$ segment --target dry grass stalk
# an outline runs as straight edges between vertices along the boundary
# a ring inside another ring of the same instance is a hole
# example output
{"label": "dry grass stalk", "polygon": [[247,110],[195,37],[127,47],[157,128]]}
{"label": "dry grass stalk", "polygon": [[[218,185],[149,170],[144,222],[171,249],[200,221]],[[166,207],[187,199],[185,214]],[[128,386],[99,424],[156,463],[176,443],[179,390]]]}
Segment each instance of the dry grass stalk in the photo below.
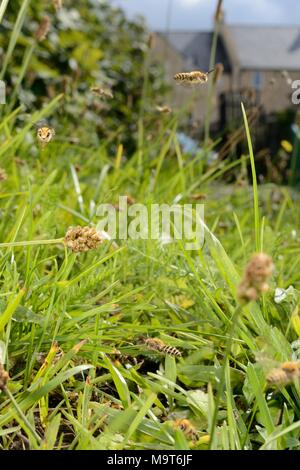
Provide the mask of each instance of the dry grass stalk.
{"label": "dry grass stalk", "polygon": [[49,31],[51,24],[50,17],[48,16],[44,16],[35,34],[36,40],[39,42],[43,41],[46,37]]}
{"label": "dry grass stalk", "polygon": [[3,365],[0,362],[0,391],[4,391],[6,388],[9,379],[9,375],[8,372],[4,369]]}
{"label": "dry grass stalk", "polygon": [[238,298],[242,301],[250,302],[259,298],[262,293],[268,291],[269,287],[267,283],[268,278],[272,275],[274,267],[271,257],[264,253],[259,253],[254,255],[246,267],[243,279],[238,287]]}

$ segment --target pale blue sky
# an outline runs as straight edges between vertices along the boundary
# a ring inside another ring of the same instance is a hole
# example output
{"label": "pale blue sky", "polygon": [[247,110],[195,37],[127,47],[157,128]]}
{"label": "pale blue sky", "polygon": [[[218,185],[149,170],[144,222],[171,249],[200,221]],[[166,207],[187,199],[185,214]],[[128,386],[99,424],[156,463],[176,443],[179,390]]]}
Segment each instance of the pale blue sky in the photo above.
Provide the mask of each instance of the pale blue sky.
{"label": "pale blue sky", "polygon": [[[131,19],[136,14],[141,14],[145,16],[151,28],[161,30],[166,29],[168,5],[172,2],[171,29],[176,29],[207,30],[211,28],[213,14],[218,0],[110,0],[110,3],[116,5],[123,7]],[[291,24],[300,26],[300,4],[299,0],[224,0],[225,18],[228,23],[235,23],[285,25]]]}

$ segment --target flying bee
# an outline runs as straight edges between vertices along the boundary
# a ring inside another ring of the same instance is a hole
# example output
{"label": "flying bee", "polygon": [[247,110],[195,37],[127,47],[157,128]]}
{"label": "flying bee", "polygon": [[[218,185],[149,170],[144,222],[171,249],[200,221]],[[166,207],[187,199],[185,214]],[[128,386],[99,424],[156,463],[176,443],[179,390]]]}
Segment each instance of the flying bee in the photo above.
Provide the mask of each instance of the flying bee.
{"label": "flying bee", "polygon": [[207,72],[197,71],[195,71],[178,73],[174,75],[174,79],[178,84],[187,85],[194,85],[203,84],[207,82],[208,80],[208,75],[214,71],[214,69],[211,70]]}
{"label": "flying bee", "polygon": [[263,353],[256,353],[256,360],[263,368],[266,372],[266,375],[265,375],[268,385],[272,386],[284,386],[289,384],[296,380],[300,377],[300,362],[296,361],[287,361],[280,363],[269,358],[265,357]]}
{"label": "flying bee", "polygon": [[156,110],[160,113],[164,114],[168,114],[172,112],[172,109],[168,106],[161,106],[157,105],[156,108]]}
{"label": "flying bee", "polygon": [[207,199],[207,195],[204,193],[195,193],[197,194],[192,194],[190,197],[191,199],[196,201],[200,200],[204,200]]}
{"label": "flying bee", "polygon": [[181,357],[181,352],[174,347],[169,345],[166,345],[163,341],[158,338],[148,338],[144,339],[144,342],[148,348],[148,349],[158,351],[174,357]]}
{"label": "flying bee", "polygon": [[267,374],[266,378],[269,385],[287,385],[300,377],[300,363],[293,361],[287,361],[282,363],[281,363],[279,367],[273,369]]}
{"label": "flying bee", "polygon": [[37,137],[43,146],[47,144],[51,141],[55,134],[55,132],[54,128],[52,128],[46,125],[42,125],[37,128]]}
{"label": "flying bee", "polygon": [[95,94],[102,98],[108,98],[112,99],[113,98],[113,94],[111,90],[108,88],[103,88],[96,86],[94,86],[90,88],[90,91]]}
{"label": "flying bee", "polygon": [[193,441],[193,442],[198,441],[199,437],[198,433],[192,424],[188,419],[178,419],[174,421],[173,425],[174,429],[179,429],[183,432],[187,439]]}

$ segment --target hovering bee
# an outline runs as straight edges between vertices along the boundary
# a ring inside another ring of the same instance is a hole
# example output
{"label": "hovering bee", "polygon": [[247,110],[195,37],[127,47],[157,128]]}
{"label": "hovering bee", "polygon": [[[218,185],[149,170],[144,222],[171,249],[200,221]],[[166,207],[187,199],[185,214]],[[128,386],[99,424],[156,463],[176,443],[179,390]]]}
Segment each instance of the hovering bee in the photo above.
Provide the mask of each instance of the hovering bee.
{"label": "hovering bee", "polygon": [[294,381],[300,377],[300,361],[286,361],[281,363],[273,360],[268,357],[266,357],[264,353],[260,352],[255,355],[257,363],[259,363],[264,370],[266,379],[269,385],[284,386]]}
{"label": "hovering bee", "polygon": [[172,356],[181,357],[181,352],[174,347],[167,345],[161,340],[158,338],[148,338],[144,339],[144,341],[147,346],[149,350],[155,350],[166,354]]}
{"label": "hovering bee", "polygon": [[293,361],[286,361],[288,362],[281,363],[279,367],[274,368],[268,373],[266,377],[268,384],[273,385],[286,385],[292,382],[300,377],[300,363]]}
{"label": "hovering bee", "polygon": [[113,98],[113,94],[111,90],[108,88],[103,88],[95,86],[93,87],[91,87],[90,90],[91,92],[103,98],[108,98],[112,99]]}
{"label": "hovering bee", "polygon": [[168,114],[172,112],[172,109],[168,106],[161,106],[157,105],[156,108],[156,110],[160,113],[164,114]]}
{"label": "hovering bee", "polygon": [[197,194],[192,194],[190,197],[191,199],[196,201],[200,200],[204,200],[207,199],[207,195],[204,193],[195,193]]}
{"label": "hovering bee", "polygon": [[174,79],[178,84],[187,85],[192,85],[203,84],[207,82],[208,80],[208,75],[214,71],[214,69],[207,72],[197,71],[186,72],[178,73],[174,75]]}
{"label": "hovering bee", "polygon": [[43,146],[50,142],[54,136],[55,135],[55,131],[54,128],[49,127],[46,125],[42,125],[37,128],[37,136],[38,140],[42,143]]}
{"label": "hovering bee", "polygon": [[193,441],[193,442],[198,441],[199,437],[198,433],[192,424],[188,419],[178,419],[174,421],[173,425],[174,429],[179,429],[183,432],[187,439]]}

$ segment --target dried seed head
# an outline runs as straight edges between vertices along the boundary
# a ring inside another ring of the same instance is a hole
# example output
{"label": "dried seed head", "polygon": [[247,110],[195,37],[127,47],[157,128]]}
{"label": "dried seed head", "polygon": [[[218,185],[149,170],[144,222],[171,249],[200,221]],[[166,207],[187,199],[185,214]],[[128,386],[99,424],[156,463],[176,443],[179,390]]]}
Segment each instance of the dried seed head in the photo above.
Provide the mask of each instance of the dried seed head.
{"label": "dried seed head", "polygon": [[71,227],[66,234],[64,240],[65,245],[69,248],[74,252],[86,252],[90,250],[95,249],[103,242],[102,238],[95,228],[86,226],[87,227],[76,226],[78,227]]}
{"label": "dried seed head", "polygon": [[35,34],[36,40],[39,42],[43,41],[46,37],[49,31],[51,24],[51,22],[49,16],[44,16]]}
{"label": "dried seed head", "polygon": [[0,364],[0,391],[4,391],[6,387],[7,383],[9,379],[9,375],[7,371],[4,368],[2,364]]}
{"label": "dried seed head", "polygon": [[215,69],[213,79],[213,83],[216,84],[220,79],[224,71],[224,65],[222,63],[218,63],[215,65]]}
{"label": "dried seed head", "polygon": [[259,298],[260,294],[267,291],[269,287],[266,281],[272,274],[274,267],[271,257],[270,257],[264,253],[259,253],[254,255],[246,267],[245,271],[244,276],[238,288],[238,295],[239,299],[248,302],[252,300],[256,300]]}
{"label": "dried seed head", "polygon": [[215,14],[215,22],[220,23],[222,22],[224,14],[223,13],[223,7],[222,9],[223,4],[223,0],[218,0],[218,2]]}
{"label": "dried seed head", "polygon": [[0,169],[0,182],[3,181],[5,181],[7,178],[7,174],[5,170],[1,168]]}
{"label": "dried seed head", "polygon": [[273,264],[272,260],[269,256],[264,253],[255,254],[246,268],[246,276],[250,281],[253,285],[261,285],[271,276],[273,269]]}
{"label": "dried seed head", "polygon": [[153,49],[155,45],[155,35],[152,33],[151,33],[148,38],[147,44],[149,49]]}

